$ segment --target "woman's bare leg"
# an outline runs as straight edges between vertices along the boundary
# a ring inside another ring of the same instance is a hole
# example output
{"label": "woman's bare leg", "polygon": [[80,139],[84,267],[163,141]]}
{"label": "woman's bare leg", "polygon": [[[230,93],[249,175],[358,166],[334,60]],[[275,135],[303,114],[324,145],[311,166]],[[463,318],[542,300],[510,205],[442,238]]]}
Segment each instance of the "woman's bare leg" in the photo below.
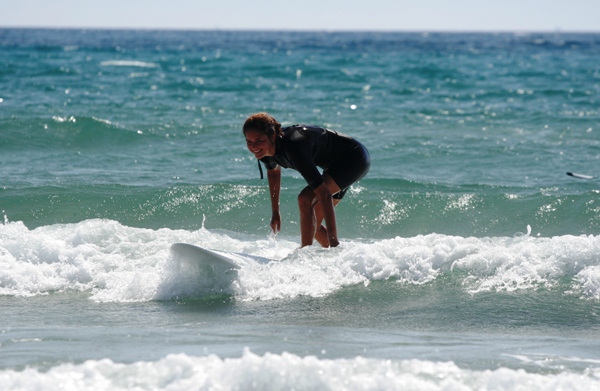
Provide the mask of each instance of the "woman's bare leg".
{"label": "woman's bare leg", "polygon": [[[315,207],[315,221],[317,226],[314,237],[321,246],[325,247],[329,247],[329,243],[328,234],[327,228],[322,224],[324,218],[324,214],[319,202]],[[334,207],[342,200],[337,199],[333,199]]]}
{"label": "woman's bare leg", "polygon": [[315,234],[316,226],[314,208],[317,198],[313,190],[307,186],[301,192],[298,197],[298,202],[300,214],[301,247],[312,245]]}
{"label": "woman's bare leg", "polygon": [[[319,200],[316,193],[308,186],[301,191],[298,197],[298,202],[300,213],[301,247],[312,245],[315,238],[323,247],[330,247],[329,237],[329,233],[326,228],[320,224],[324,219],[324,211],[322,205],[319,205]],[[329,193],[334,194],[341,190],[332,178],[328,175],[324,175],[324,183]],[[340,201],[333,199],[334,207]]]}

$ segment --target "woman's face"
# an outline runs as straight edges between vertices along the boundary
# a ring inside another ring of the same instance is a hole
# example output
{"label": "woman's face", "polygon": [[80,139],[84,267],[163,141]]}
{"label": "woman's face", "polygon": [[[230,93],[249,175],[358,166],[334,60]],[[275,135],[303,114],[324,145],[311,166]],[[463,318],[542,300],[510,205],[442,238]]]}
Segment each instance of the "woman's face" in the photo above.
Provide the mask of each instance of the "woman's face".
{"label": "woman's face", "polygon": [[250,129],[245,132],[245,136],[248,150],[258,159],[260,159],[266,156],[273,156],[275,153],[275,149],[274,136],[272,141],[267,135],[261,132],[254,130]]}

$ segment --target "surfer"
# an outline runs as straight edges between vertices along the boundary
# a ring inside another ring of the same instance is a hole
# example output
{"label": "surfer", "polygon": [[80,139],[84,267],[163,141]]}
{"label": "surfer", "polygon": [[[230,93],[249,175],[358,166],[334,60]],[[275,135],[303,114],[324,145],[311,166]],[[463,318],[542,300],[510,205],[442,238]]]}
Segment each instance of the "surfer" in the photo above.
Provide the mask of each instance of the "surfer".
{"label": "surfer", "polygon": [[[344,196],[350,185],[362,178],[370,169],[370,155],[363,145],[349,136],[336,131],[315,126],[300,124],[282,128],[280,123],[267,113],[259,113],[249,116],[244,124],[243,129],[248,149],[257,158],[262,177],[261,161],[266,166],[272,212],[270,225],[274,233],[281,230],[281,218],[279,208],[279,201],[281,178],[281,167],[297,170],[309,184],[297,195],[300,214],[301,246],[313,245],[313,238],[324,247],[336,247],[339,243],[334,208]],[[322,175],[317,167],[323,168]]]}

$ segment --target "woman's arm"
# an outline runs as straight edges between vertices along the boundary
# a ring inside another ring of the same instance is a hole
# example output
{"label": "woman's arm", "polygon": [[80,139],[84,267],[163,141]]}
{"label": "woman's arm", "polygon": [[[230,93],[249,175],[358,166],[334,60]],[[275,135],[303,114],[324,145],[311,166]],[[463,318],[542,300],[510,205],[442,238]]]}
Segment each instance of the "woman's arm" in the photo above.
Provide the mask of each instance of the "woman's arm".
{"label": "woman's arm", "polygon": [[274,233],[277,233],[281,228],[281,220],[279,206],[280,193],[281,177],[281,171],[280,166],[278,166],[271,170],[267,170],[267,175],[269,187],[269,192],[271,204],[272,212],[272,216],[271,220],[270,225]]}

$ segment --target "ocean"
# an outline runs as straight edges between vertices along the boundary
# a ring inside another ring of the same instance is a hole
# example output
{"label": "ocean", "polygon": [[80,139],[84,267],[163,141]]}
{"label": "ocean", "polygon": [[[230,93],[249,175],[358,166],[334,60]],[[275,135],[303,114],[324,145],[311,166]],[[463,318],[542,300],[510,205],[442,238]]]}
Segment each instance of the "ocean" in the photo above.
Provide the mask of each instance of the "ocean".
{"label": "ocean", "polygon": [[[540,33],[464,33],[233,31],[179,31],[0,29],[0,382],[3,390],[600,390],[600,34]],[[240,131],[247,115],[266,110],[284,125],[303,123],[331,128],[354,136],[369,148],[373,163],[369,174],[350,189],[336,211],[341,246],[334,248],[300,247],[297,196],[306,183],[297,173],[284,169],[281,194],[282,230],[275,236],[269,232],[270,207],[267,187]],[[176,241],[274,259],[269,263],[248,263],[235,275],[209,278],[171,254],[169,246]]]}

